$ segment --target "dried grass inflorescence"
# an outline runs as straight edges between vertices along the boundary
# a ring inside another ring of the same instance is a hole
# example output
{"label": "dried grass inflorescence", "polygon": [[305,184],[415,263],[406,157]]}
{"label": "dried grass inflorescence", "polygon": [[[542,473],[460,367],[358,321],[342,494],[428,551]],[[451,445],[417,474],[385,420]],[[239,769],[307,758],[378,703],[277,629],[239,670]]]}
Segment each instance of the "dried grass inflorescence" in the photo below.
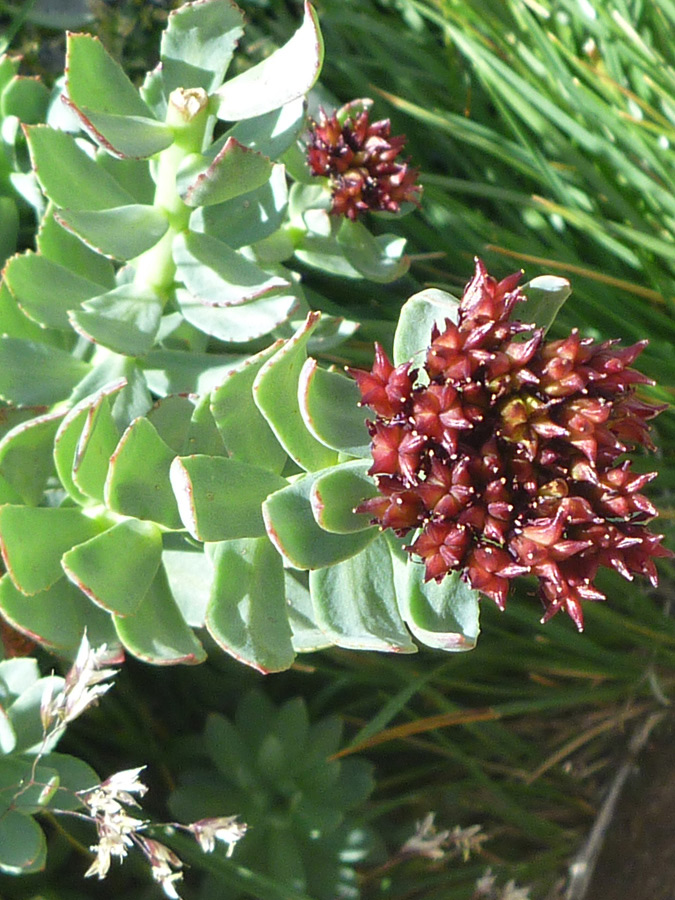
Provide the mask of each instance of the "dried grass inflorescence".
{"label": "dried grass inflorescence", "polygon": [[329,177],[332,188],[332,213],[356,220],[363,212],[376,211],[399,212],[402,203],[407,202],[418,204],[421,187],[416,184],[419,171],[398,158],[405,144],[405,136],[391,136],[391,125],[388,119],[370,123],[368,110],[364,110],[357,114],[347,115],[342,122],[337,112],[328,116],[322,109],[317,122],[312,120],[307,150],[308,163],[313,174]]}
{"label": "dried grass inflorescence", "polygon": [[583,626],[582,601],[606,599],[593,583],[599,567],[612,567],[629,580],[639,573],[658,583],[654,558],[672,556],[645,524],[657,511],[640,491],[657,473],[635,474],[623,454],[639,445],[653,449],[647,422],[665,408],[640,400],[634,387],[653,382],[630,367],[645,345],[644,341],[622,349],[615,341],[595,342],[574,331],[563,340],[545,341],[542,330],[509,317],[524,296],[517,286],[520,272],[497,283],[477,259],[475,274],[462,295],[457,324],[447,319],[442,332],[435,327],[422,367],[426,377],[420,378],[410,362],[394,367],[378,345],[372,372],[352,370],[364,401],[377,415],[369,424],[374,462],[369,472],[377,479],[380,494],[357,508],[400,535],[420,529],[408,551],[425,561],[425,579],[440,581],[451,571],[461,571],[465,581],[504,608],[511,581],[516,575],[536,575],[545,611],[543,621],[565,609],[580,630]]}

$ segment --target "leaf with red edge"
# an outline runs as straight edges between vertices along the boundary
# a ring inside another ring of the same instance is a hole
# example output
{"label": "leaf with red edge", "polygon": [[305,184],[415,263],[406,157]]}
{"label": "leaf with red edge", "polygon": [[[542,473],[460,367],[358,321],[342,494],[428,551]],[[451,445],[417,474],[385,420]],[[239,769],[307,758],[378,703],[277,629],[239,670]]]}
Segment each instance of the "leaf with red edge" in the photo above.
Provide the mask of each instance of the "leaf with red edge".
{"label": "leaf with red edge", "polygon": [[73,546],[89,539],[105,530],[107,524],[82,515],[81,509],[68,508],[28,507],[6,504],[0,508],[0,547],[6,568],[17,588],[27,595],[35,594],[48,588],[62,577],[61,556]]}
{"label": "leaf with red edge", "polygon": [[305,2],[305,13],[302,25],[286,44],[260,63],[228,81],[215,93],[214,98],[217,102],[214,111],[219,118],[230,121],[236,121],[261,115],[289,103],[307,93],[317,80],[323,60],[323,44],[317,15],[309,2]]}
{"label": "leaf with red edge", "polygon": [[361,395],[356,382],[337,372],[320,368],[314,359],[308,358],[300,371],[298,393],[300,413],[308,430],[317,440],[331,448],[361,458],[370,457],[370,438],[365,424],[366,415],[360,407]]}
{"label": "leaf with red edge", "polygon": [[391,557],[385,538],[381,536],[356,555],[336,564],[310,572],[310,590],[317,623],[333,644],[350,649],[413,653],[417,650],[404,625],[397,606]]}
{"label": "leaf with red edge", "polygon": [[281,490],[269,496],[263,504],[263,515],[270,540],[291,566],[300,569],[316,569],[342,561],[359,552],[378,535],[378,530],[373,527],[350,534],[337,534],[326,531],[318,525],[313,514],[310,499],[312,489],[317,479],[322,473],[309,473]]}
{"label": "leaf with red edge", "polygon": [[41,502],[48,479],[54,471],[52,452],[54,439],[64,415],[63,411],[38,417],[19,424],[6,433],[0,442],[0,474],[27,505],[36,506]]}
{"label": "leaf with red edge", "polygon": [[89,540],[74,547],[64,554],[61,564],[66,575],[82,592],[101,608],[122,616],[133,614],[137,609],[154,578],[161,562],[162,552],[162,533],[154,523],[128,519]]}
{"label": "leaf with red edge", "polygon": [[0,609],[4,618],[21,633],[43,645],[62,653],[74,654],[79,646],[85,627],[92,646],[98,646],[103,643],[115,644],[116,638],[110,615],[96,606],[66,578],[62,578],[50,588],[31,597],[27,597],[14,586],[8,574],[0,578]]}
{"label": "leaf with red edge", "polygon": [[206,619],[207,628],[214,639],[230,655],[264,673],[287,670],[295,658],[285,600],[282,560],[266,538],[250,538],[207,545],[214,567],[214,579]]}
{"label": "leaf with red edge", "polygon": [[271,175],[273,164],[267,157],[241,144],[234,137],[228,137],[219,152],[205,155],[197,154],[187,157],[179,168],[176,177],[176,189],[186,204],[191,207],[206,206],[217,204],[257,189],[267,183]]}
{"label": "leaf with red edge", "polygon": [[268,495],[286,485],[286,479],[269,471],[237,460],[219,456],[194,455],[176,458],[171,465],[170,478],[183,523],[191,535],[200,541],[220,541],[238,538],[251,538],[265,536],[265,528],[262,516],[261,505]]}
{"label": "leaf with red edge", "polygon": [[69,33],[67,42],[65,102],[75,111],[86,130],[106,150],[116,156],[139,158],[151,156],[171,145],[174,138],[172,130],[155,119],[151,111],[120,66],[107,52],[98,38],[85,34]]}
{"label": "leaf with red edge", "polygon": [[300,372],[305,361],[307,344],[320,319],[320,313],[311,312],[304,323],[296,332],[261,368],[253,384],[253,395],[256,404],[279,441],[293,459],[303,468],[309,471],[321,469],[337,462],[337,453],[320,442],[307,430],[301,414],[298,396]]}
{"label": "leaf with red edge", "polygon": [[156,665],[195,664],[202,662],[206,657],[204,650],[183,617],[171,593],[164,568],[160,567],[153,581],[135,613],[125,617],[113,616],[117,633],[124,646],[137,658]]}

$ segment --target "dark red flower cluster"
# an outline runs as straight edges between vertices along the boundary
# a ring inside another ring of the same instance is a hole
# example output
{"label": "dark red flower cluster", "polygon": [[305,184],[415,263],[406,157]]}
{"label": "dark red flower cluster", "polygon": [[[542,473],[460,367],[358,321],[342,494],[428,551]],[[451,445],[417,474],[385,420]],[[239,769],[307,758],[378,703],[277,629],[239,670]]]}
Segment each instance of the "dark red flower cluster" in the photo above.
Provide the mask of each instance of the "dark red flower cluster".
{"label": "dark red flower cluster", "polygon": [[456,324],[447,319],[444,331],[433,330],[420,379],[409,363],[394,367],[378,344],[372,372],[352,370],[364,401],[378,415],[369,425],[374,463],[369,472],[377,478],[380,495],[357,508],[401,536],[413,529],[421,529],[408,551],[424,560],[427,582],[458,570],[473,588],[484,592],[503,609],[512,578],[529,573],[538,577],[545,621],[563,609],[583,629],[582,601],[605,599],[593,582],[600,566],[612,567],[629,580],[638,573],[658,582],[654,558],[673,556],[644,525],[657,511],[640,491],[656,474],[635,474],[622,454],[638,445],[653,449],[646,422],[664,409],[637,398],[634,386],[652,382],[631,367],[646,342],[620,349],[613,340],[600,343],[581,338],[576,330],[563,340],[545,342],[542,331],[509,318],[517,303],[525,298],[517,286],[520,272],[498,283],[477,259],[475,275],[464,291]]}
{"label": "dark red flower cluster", "polygon": [[405,136],[392,137],[390,121],[386,120],[370,123],[368,110],[364,110],[356,115],[347,116],[342,125],[337,113],[328,116],[321,110],[318,122],[311,121],[307,152],[308,163],[313,174],[328,177],[332,184],[332,213],[356,220],[361,213],[368,211],[381,211],[398,212],[402,203],[407,201],[417,204],[421,187],[416,184],[418,171],[397,159],[405,144]]}

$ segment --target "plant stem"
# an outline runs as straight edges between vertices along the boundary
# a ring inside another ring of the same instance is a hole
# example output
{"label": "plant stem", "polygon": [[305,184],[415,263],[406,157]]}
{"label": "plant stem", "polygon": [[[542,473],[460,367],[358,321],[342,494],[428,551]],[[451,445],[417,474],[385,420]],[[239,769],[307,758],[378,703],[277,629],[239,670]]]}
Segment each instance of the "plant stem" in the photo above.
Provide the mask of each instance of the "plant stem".
{"label": "plant stem", "polygon": [[178,88],[170,94],[166,122],[174,131],[174,142],[157,156],[155,174],[156,189],[153,204],[168,214],[169,227],[166,233],[156,245],[139,256],[133,263],[136,269],[135,284],[152,290],[166,302],[173,284],[176,269],[172,253],[173,241],[176,235],[187,228],[192,209],[183,202],[176,189],[176,177],[179,167],[187,157],[201,151],[209,118],[207,93],[201,89],[184,89]]}

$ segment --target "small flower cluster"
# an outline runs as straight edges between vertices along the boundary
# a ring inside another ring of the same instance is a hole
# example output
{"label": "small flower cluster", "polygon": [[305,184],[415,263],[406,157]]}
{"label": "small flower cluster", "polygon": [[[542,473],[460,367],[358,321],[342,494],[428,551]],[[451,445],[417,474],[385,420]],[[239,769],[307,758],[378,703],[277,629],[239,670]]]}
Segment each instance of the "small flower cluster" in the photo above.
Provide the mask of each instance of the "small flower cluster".
{"label": "small flower cluster", "polygon": [[497,887],[497,880],[489,868],[482,877],[475,883],[475,891],[472,900],[530,900],[530,889],[526,887],[520,887],[511,879],[503,888]]}
{"label": "small flower cluster", "polygon": [[355,220],[365,211],[379,211],[398,212],[403,202],[417,203],[421,188],[416,182],[419,171],[408,166],[407,162],[397,161],[405,143],[405,136],[392,137],[390,120],[383,120],[371,123],[367,108],[354,115],[349,106],[328,116],[321,109],[318,122],[311,121],[307,152],[308,162],[313,175],[329,177],[332,187],[332,213]]}
{"label": "small flower cluster", "polygon": [[[145,766],[118,772],[92,788],[76,793],[86,812],[54,809],[53,813],[72,816],[94,823],[99,841],[90,848],[96,857],[84,876],[102,879],[108,874],[113,857],[122,862],[132,847],[138,848],[148,861],[154,879],[172,900],[180,900],[175,883],[181,879],[183,863],[175,853],[163,844],[143,833],[150,827],[161,827],[130,814],[128,807],[141,809],[136,797],[143,797],[148,789],[139,778]],[[110,649],[105,645],[92,649],[85,630],[74,662],[66,676],[61,690],[54,694],[52,679],[43,695],[40,710],[44,741],[35,758],[31,783],[34,783],[38,762],[52,740],[58,737],[68,724],[97,702],[113,686],[110,680],[117,672],[109,666],[119,665],[124,659],[121,649]],[[191,833],[204,852],[213,852],[217,840],[227,845],[227,857],[231,856],[236,844],[246,833],[247,826],[237,821],[238,816],[206,818],[188,825],[169,823],[171,828]]]}
{"label": "small flower cluster", "polygon": [[[143,796],[148,788],[138,779],[144,766],[116,773],[95,787],[77,794],[87,810],[87,815],[81,817],[90,819],[95,825],[99,842],[90,849],[97,855],[84,877],[97,876],[101,880],[107,875],[113,856],[122,861],[131,847],[136,846],[146,857],[154,880],[160,884],[165,894],[173,900],[180,900],[175,883],[182,879],[183,861],[164,844],[142,833],[150,826],[150,822],[130,815],[126,807],[140,807],[133,795]],[[231,856],[235,845],[246,833],[246,825],[237,821],[237,816],[202,819],[189,825],[171,823],[171,827],[192,833],[204,852],[213,852],[217,839],[228,845],[227,856]]]}
{"label": "small flower cluster", "polygon": [[45,736],[52,736],[78,717],[89,707],[97,704],[99,700],[113,685],[109,680],[117,674],[115,669],[110,667],[120,665],[124,660],[123,651],[119,648],[109,649],[105,643],[96,649],[91,647],[85,630],[74,662],[66,676],[63,689],[53,696],[51,686],[42,697],[41,706],[41,720]]}
{"label": "small flower cluster", "polygon": [[439,860],[459,855],[466,863],[472,854],[480,852],[482,845],[489,837],[482,833],[482,826],[475,825],[464,828],[457,826],[452,830],[437,831],[435,824],[435,812],[429,812],[424,819],[417,823],[415,833],[401,846],[401,854],[407,856],[420,856],[435,860]]}
{"label": "small flower cluster", "polygon": [[517,286],[520,272],[497,283],[477,259],[475,275],[464,291],[456,324],[447,319],[444,330],[434,329],[423,365],[424,377],[420,379],[410,363],[394,367],[378,345],[372,372],[352,370],[364,402],[378,414],[369,424],[374,462],[369,472],[377,478],[380,496],[364,502],[356,511],[373,515],[376,522],[402,536],[412,529],[422,529],[408,550],[424,560],[426,580],[440,581],[451,571],[461,571],[466,581],[504,607],[512,578],[528,573],[538,577],[545,621],[563,609],[583,629],[582,601],[605,599],[593,582],[600,566],[612,567],[629,580],[639,573],[657,582],[654,558],[673,556],[644,525],[657,511],[640,491],[657,473],[635,474],[622,454],[638,445],[653,449],[646,423],[663,409],[637,398],[635,386],[652,382],[630,367],[647,342],[620,349],[613,340],[597,344],[573,331],[567,338],[550,342],[532,325],[509,319],[518,302],[525,299]]}

